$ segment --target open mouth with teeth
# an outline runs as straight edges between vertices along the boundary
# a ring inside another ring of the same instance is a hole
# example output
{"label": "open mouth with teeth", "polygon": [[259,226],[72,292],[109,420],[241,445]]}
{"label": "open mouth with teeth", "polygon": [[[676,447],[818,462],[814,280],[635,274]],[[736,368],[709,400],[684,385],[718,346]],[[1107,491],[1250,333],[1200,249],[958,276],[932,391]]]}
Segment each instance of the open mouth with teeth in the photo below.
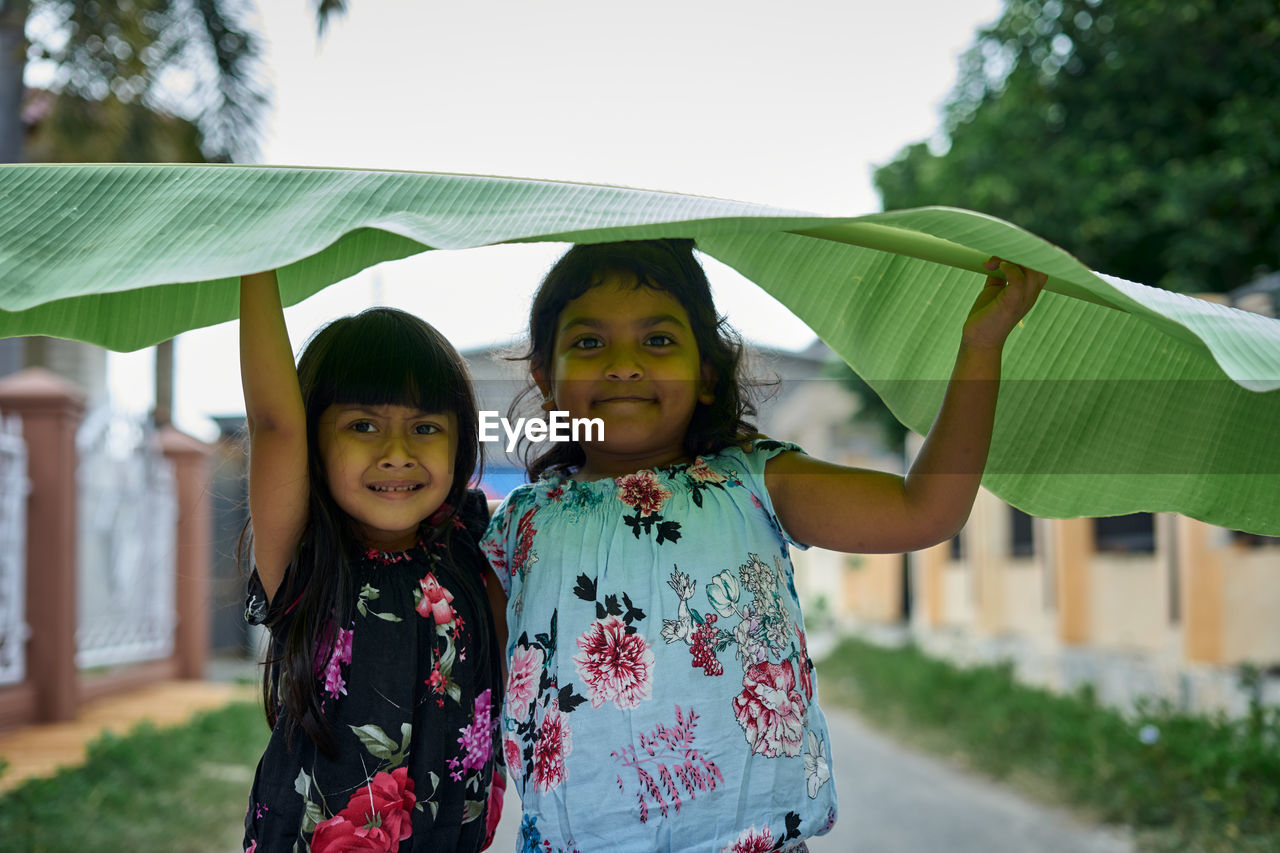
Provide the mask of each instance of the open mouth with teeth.
{"label": "open mouth with teeth", "polygon": [[384,493],[402,493],[415,491],[422,488],[423,484],[372,484],[367,487],[375,492]]}

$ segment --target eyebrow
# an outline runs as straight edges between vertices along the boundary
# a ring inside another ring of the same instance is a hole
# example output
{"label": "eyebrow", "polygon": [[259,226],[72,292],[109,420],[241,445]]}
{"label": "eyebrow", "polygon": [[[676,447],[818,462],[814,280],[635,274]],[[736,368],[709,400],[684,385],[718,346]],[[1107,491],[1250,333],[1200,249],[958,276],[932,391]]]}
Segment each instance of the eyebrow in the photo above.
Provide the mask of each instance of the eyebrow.
{"label": "eyebrow", "polygon": [[[586,316],[588,317],[571,317],[561,324],[559,331],[563,333],[578,327],[584,327],[590,329],[596,329],[608,325],[608,321],[603,318]],[[647,317],[639,318],[634,325],[641,328],[649,328],[668,323],[683,328],[689,328],[688,324],[682,321],[676,316],[672,314],[660,314]]]}

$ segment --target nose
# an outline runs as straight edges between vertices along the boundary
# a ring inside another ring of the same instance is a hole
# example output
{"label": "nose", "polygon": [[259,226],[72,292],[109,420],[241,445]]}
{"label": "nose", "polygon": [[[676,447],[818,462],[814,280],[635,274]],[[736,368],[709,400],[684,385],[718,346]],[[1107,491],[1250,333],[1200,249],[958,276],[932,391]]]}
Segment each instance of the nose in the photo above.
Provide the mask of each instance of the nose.
{"label": "nose", "polygon": [[632,381],[641,379],[644,374],[641,364],[635,353],[629,350],[619,350],[608,365],[606,371],[606,375],[608,379],[619,381]]}
{"label": "nose", "polygon": [[378,462],[378,467],[383,470],[407,469],[416,467],[416,461],[408,451],[406,442],[404,437],[397,434],[389,435],[383,446],[381,456]]}

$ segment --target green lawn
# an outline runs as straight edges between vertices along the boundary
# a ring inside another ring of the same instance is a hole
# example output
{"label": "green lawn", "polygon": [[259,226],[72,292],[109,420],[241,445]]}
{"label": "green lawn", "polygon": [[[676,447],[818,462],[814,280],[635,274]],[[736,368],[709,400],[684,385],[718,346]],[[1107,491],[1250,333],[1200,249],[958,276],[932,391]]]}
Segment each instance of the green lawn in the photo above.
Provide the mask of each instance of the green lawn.
{"label": "green lawn", "polygon": [[123,737],[106,736],[91,744],[85,765],[63,771],[51,778],[29,781],[0,798],[0,849],[24,853],[225,853],[239,851],[252,773],[269,735],[260,707],[252,703],[236,703],[216,711],[199,714],[187,725],[160,730],[145,724]]}

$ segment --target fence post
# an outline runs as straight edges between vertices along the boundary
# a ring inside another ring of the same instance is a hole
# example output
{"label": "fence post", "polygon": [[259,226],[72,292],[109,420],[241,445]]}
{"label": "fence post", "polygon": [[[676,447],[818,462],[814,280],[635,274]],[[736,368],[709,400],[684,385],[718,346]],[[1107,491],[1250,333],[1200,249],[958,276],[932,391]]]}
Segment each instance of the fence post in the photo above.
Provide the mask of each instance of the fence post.
{"label": "fence post", "polygon": [[31,368],[0,379],[0,410],[21,416],[28,453],[29,479],[32,485],[28,507],[27,530],[26,621],[32,628],[27,650],[27,676],[35,691],[35,709],[38,721],[62,721],[74,719],[78,703],[78,674],[75,660],[77,613],[76,576],[76,431],[84,412],[85,393],[77,385],[42,368]]}
{"label": "fence post", "polygon": [[198,679],[204,677],[210,642],[210,584],[212,537],[212,512],[209,487],[210,479],[209,461],[213,451],[212,447],[170,426],[162,426],[157,433],[164,455],[173,464],[178,506],[176,577],[175,582],[177,621],[175,632],[175,656],[179,678]]}

